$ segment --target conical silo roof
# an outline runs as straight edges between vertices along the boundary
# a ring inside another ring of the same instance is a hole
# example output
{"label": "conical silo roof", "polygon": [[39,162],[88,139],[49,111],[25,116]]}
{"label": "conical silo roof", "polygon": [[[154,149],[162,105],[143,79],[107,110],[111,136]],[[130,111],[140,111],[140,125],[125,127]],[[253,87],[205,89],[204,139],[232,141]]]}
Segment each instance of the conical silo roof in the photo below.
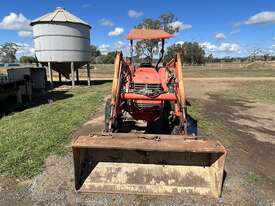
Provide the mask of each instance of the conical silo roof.
{"label": "conical silo roof", "polygon": [[63,8],[61,7],[57,7],[55,11],[42,16],[32,21],[31,24],[33,26],[35,24],[46,22],[68,22],[85,25],[91,28],[91,26],[87,23],[74,15],[67,11]]}

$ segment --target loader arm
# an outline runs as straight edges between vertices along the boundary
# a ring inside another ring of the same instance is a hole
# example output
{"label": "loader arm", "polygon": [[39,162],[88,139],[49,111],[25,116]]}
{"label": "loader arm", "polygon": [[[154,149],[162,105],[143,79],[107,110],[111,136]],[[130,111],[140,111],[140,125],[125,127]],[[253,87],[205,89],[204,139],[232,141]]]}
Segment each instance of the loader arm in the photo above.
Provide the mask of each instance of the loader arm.
{"label": "loader arm", "polygon": [[181,58],[179,53],[177,53],[175,57],[169,62],[167,63],[166,68],[171,71],[172,70],[174,70],[177,81],[177,93],[176,91],[177,102],[176,107],[177,105],[178,114],[180,117],[180,121],[181,127],[182,127],[185,134],[187,134],[187,101],[185,92],[184,79],[183,81],[182,65]]}
{"label": "loader arm", "polygon": [[178,96],[177,94],[181,107],[185,107],[186,105],[186,97],[184,83],[183,79],[182,66],[181,58],[179,53],[177,53],[175,57],[169,62],[168,61],[167,66],[166,64],[167,69],[171,70],[175,69],[176,78],[178,79],[178,89],[179,91]]}
{"label": "loader arm", "polygon": [[120,104],[121,99],[120,95],[121,81],[121,75],[122,67],[124,62],[123,61],[122,53],[120,52],[116,52],[116,55],[114,65],[114,73],[112,85],[111,107],[111,112],[110,116],[109,125],[108,131],[115,131],[119,120],[118,119],[119,109],[118,105]]}

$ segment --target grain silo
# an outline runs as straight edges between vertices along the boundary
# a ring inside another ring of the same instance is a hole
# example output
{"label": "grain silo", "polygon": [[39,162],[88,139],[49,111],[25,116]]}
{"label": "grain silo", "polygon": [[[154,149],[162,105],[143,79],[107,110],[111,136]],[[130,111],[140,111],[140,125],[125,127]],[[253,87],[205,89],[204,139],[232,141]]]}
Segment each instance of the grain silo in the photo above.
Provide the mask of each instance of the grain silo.
{"label": "grain silo", "polygon": [[87,63],[87,73],[88,83],[90,86],[90,68],[89,64],[91,55],[90,46],[90,30],[91,26],[82,20],[68,12],[63,8],[57,6],[56,10],[32,21],[30,26],[33,26],[33,34],[35,50],[35,54],[39,62],[43,65],[48,67],[49,75],[51,83],[53,84],[52,69],[59,73],[59,77],[61,80],[61,74],[67,78],[70,78],[71,73],[72,85],[74,87],[75,71],[78,80],[78,69]]}

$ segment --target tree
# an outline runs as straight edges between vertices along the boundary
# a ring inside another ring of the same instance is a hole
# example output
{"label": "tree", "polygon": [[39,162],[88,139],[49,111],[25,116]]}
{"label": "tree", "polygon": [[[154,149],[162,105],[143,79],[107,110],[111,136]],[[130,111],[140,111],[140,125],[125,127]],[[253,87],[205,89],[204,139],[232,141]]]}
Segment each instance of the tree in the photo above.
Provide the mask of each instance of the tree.
{"label": "tree", "polygon": [[262,52],[263,51],[259,48],[254,47],[249,50],[250,55],[249,55],[252,62],[256,60],[257,59],[257,55],[258,57]]}
{"label": "tree", "polygon": [[32,56],[21,56],[19,61],[21,62],[19,63],[31,64],[36,62],[36,58]]}
{"label": "tree", "polygon": [[116,53],[117,52],[108,52],[107,55],[104,55],[102,61],[104,64],[113,64],[115,59]]}
{"label": "tree", "polygon": [[271,55],[268,53],[266,53],[263,55],[264,61],[267,61],[271,59]]}
{"label": "tree", "polygon": [[205,52],[201,46],[196,42],[186,42],[182,44],[175,44],[167,48],[167,51],[164,58],[164,61],[168,62],[170,60],[178,53],[180,54],[182,62],[190,64],[203,64],[205,63],[205,59],[204,58]]}
{"label": "tree", "polygon": [[101,55],[100,49],[99,51],[98,48],[94,45],[92,45],[90,46],[91,50],[91,63],[94,64],[96,63],[96,58]]}
{"label": "tree", "polygon": [[212,63],[214,62],[214,59],[213,54],[209,54],[205,60],[207,61],[205,62]]}
{"label": "tree", "polygon": [[104,55],[101,55],[95,58],[95,64],[103,64],[103,61]]}
{"label": "tree", "polygon": [[173,13],[169,12],[167,13],[162,14],[159,18],[160,22],[160,28],[165,30],[167,32],[171,34],[173,34],[177,32],[179,32],[179,27],[173,27],[172,24],[173,22],[177,21],[177,19],[175,15]]}
{"label": "tree", "polygon": [[6,43],[0,46],[0,61],[4,63],[12,63],[16,61],[16,53],[18,49],[19,46],[17,44],[13,43]]}
{"label": "tree", "polygon": [[[158,19],[146,18],[139,24],[135,27],[137,28],[154,29],[162,29],[171,34],[172,34],[179,31],[179,28],[175,28],[170,24],[177,20],[174,14],[172,13],[166,13],[161,15]],[[136,53],[138,57],[145,56],[145,58],[149,58],[152,62],[154,54],[158,54],[159,50],[159,44],[160,40],[142,40],[137,42],[136,47]]]}

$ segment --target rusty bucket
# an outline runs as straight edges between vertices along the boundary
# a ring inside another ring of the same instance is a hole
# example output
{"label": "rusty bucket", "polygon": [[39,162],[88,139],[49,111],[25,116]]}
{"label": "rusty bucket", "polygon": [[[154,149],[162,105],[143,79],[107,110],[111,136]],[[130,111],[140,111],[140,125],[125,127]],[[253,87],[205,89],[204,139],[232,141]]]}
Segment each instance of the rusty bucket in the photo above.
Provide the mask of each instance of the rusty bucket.
{"label": "rusty bucket", "polygon": [[72,144],[74,160],[75,178],[75,187],[78,192],[87,193],[94,192],[117,193],[139,194],[150,195],[167,195],[198,194],[218,198],[221,194],[223,180],[226,151],[220,142],[212,140],[200,140],[180,135],[164,135],[142,134],[120,133],[113,133],[111,134],[95,134],[88,136],[79,136]]}

